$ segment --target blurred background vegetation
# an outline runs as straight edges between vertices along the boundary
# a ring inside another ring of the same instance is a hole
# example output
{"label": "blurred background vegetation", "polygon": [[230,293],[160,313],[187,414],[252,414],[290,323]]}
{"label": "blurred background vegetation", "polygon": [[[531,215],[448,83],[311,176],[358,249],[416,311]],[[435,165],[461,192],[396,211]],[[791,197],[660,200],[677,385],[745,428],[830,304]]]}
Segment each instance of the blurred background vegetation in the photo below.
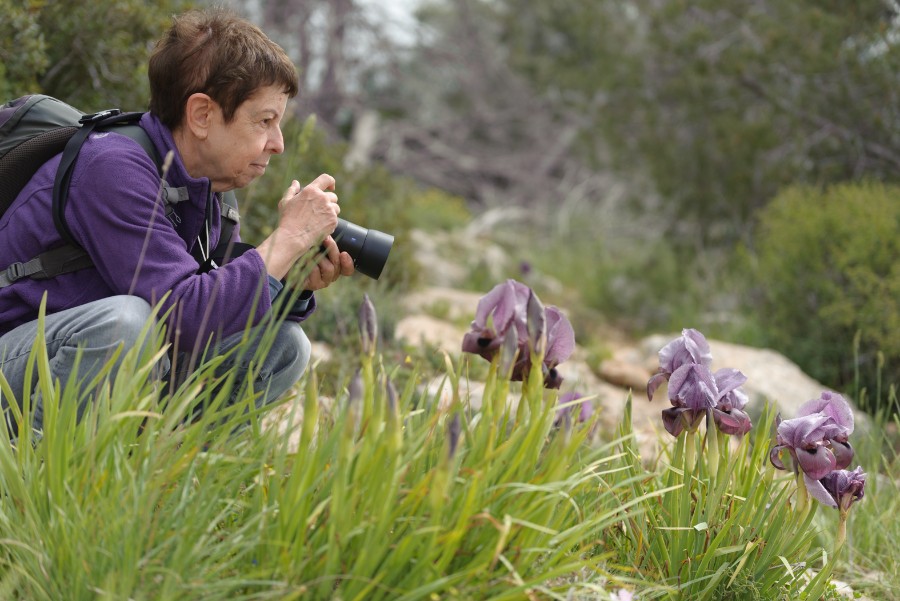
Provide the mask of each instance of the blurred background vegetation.
{"label": "blurred background vegetation", "polygon": [[[326,340],[353,335],[359,290],[395,299],[438,275],[416,262],[415,229],[432,235],[464,227],[502,209],[523,209],[513,218],[492,220],[480,230],[513,257],[505,277],[521,277],[523,264],[560,284],[537,292],[575,312],[575,300],[595,317],[635,334],[697,326],[712,337],[773,347],[825,384],[845,392],[895,383],[900,375],[900,266],[900,188],[898,10],[896,1],[762,0],[750,3],[733,0],[415,0],[232,0],[228,5],[260,25],[294,57],[303,89],[284,128],[289,150],[265,179],[242,191],[244,239],[257,242],[272,227],[276,201],[291,178],[305,182],[324,170],[336,176],[345,218],[395,234],[397,242],[385,275],[379,283],[360,279],[325,292],[320,318],[310,321],[313,336]],[[30,92],[47,92],[87,111],[115,106],[137,111],[147,106],[146,56],[173,13],[203,2],[114,0],[94,3],[0,0],[0,97],[11,98]],[[475,268],[467,284],[479,291],[492,284]],[[377,302],[389,330],[397,303]],[[592,344],[590,328],[577,328],[582,343]]]}

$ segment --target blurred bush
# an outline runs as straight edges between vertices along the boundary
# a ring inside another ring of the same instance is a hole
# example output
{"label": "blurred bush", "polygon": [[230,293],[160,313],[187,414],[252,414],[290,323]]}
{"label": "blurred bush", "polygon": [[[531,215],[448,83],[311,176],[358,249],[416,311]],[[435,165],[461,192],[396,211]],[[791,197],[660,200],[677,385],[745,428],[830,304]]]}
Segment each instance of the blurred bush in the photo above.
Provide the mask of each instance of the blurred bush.
{"label": "blurred bush", "polygon": [[48,2],[40,0],[0,0],[0,99],[14,98],[30,93],[43,93],[55,96],[87,112],[117,107],[127,111],[146,110],[149,96],[146,68],[147,58],[154,43],[171,23],[171,16],[193,5],[189,0],[110,0],[106,2]]}
{"label": "blurred bush", "polygon": [[[777,196],[760,215],[760,229],[755,240],[755,252],[751,253],[754,292],[747,297],[757,317],[766,343],[789,356],[808,373],[828,386],[849,391],[857,390],[857,385],[875,391],[879,375],[879,354],[883,352],[885,381],[896,383],[900,374],[900,227],[900,188],[876,183],[834,185],[824,189],[806,186],[789,188]],[[858,336],[858,351],[854,349],[854,339]]]}

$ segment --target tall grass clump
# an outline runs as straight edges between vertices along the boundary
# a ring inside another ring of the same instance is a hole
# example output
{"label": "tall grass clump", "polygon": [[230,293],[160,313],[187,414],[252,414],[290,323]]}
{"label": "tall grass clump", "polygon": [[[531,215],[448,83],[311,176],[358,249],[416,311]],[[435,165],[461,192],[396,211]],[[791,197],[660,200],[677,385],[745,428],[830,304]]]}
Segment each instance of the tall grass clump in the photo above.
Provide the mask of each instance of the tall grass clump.
{"label": "tall grass clump", "polygon": [[[296,399],[285,399],[293,428],[264,428],[251,378],[238,381],[234,372],[218,370],[224,357],[203,365],[172,391],[159,386],[153,371],[166,348],[152,342],[162,338],[148,325],[149,343],[128,352],[116,374],[110,368],[90,383],[52,381],[43,339],[37,338],[31,358],[46,415],[41,436],[30,427],[30,398],[14,404],[19,437],[0,439],[0,597],[7,599],[428,599],[818,599],[832,596],[829,580],[842,551],[850,508],[864,495],[865,473],[845,470],[853,456],[847,439],[853,429],[840,398],[826,396],[806,404],[798,417],[780,421],[769,407],[753,429],[737,369],[710,373],[708,347],[700,332],[689,330],[660,351],[660,372],[651,380],[650,395],[665,387],[672,405],[661,413],[672,442],[656,465],[640,456],[628,410],[615,440],[601,444],[590,395],[557,392],[566,385],[562,366],[574,349],[574,329],[560,309],[544,305],[528,287],[511,279],[493,288],[479,302],[459,360],[445,356],[444,394],[421,392],[415,375],[396,387],[398,366],[387,363],[379,348],[379,325],[373,301],[365,295],[357,313],[358,349],[334,398],[323,397],[315,369],[302,380]],[[817,542],[816,502],[836,507],[836,532],[827,550]],[[488,360],[484,394],[478,401],[463,394],[469,360]],[[80,398],[89,406],[80,420],[74,408]],[[0,376],[0,391],[9,400],[11,389]],[[237,390],[237,403],[225,402]]]}
{"label": "tall grass clump", "polygon": [[[511,365],[509,351],[492,363],[484,405],[472,408],[458,393],[464,365],[447,360],[447,386],[454,400],[447,406],[417,392],[414,380],[398,392],[378,350],[374,308],[366,299],[360,319],[362,341],[356,374],[325,413],[315,371],[303,380],[302,425],[287,433],[261,429],[255,391],[232,373],[215,375],[221,358],[204,365],[174,391],[162,390],[152,373],[165,348],[128,351],[118,372],[107,370],[92,383],[53,382],[43,339],[36,340],[32,358],[46,415],[41,437],[30,426],[28,398],[18,416],[19,438],[0,440],[0,594],[8,599],[433,599],[434,595],[474,599],[559,598],[572,586],[603,587],[611,577],[597,533],[613,526],[626,512],[609,493],[630,485],[609,469],[613,448],[588,446],[589,425],[554,426],[556,406],[545,402],[543,369],[532,369],[525,376],[515,411],[507,403]],[[88,409],[79,421],[73,411],[80,396],[88,400]],[[223,402],[237,388],[239,401],[227,407]],[[11,387],[1,378],[3,396],[11,400]],[[640,581],[640,575],[628,573],[617,580]]]}

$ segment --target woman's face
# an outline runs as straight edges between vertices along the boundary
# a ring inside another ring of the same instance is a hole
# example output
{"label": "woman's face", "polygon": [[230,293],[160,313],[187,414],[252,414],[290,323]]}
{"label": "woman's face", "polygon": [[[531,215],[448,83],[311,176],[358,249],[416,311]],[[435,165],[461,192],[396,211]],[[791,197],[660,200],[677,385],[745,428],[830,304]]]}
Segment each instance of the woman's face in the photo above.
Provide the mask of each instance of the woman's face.
{"label": "woman's face", "polygon": [[284,152],[284,144],[280,124],[285,112],[288,97],[281,87],[269,86],[260,88],[248,99],[238,106],[231,122],[225,123],[220,110],[215,111],[212,117],[207,139],[203,149],[203,176],[209,177],[214,192],[220,192],[244,187],[263,174],[271,155]]}

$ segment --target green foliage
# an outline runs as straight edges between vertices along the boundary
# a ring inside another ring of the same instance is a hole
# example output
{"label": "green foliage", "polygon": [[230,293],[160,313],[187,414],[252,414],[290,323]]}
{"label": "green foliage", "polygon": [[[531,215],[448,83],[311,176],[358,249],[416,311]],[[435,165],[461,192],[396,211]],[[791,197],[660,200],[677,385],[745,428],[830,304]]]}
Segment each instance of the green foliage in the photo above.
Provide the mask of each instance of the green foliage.
{"label": "green foliage", "polygon": [[727,245],[746,234],[754,213],[787,184],[800,182],[823,183],[872,178],[896,181],[900,173],[895,124],[897,103],[887,100],[897,97],[900,59],[893,42],[897,26],[895,12],[879,3],[820,2],[816,0],[744,2],[733,0],[669,1],[565,0],[503,0],[503,20],[512,63],[561,107],[583,114],[587,136],[604,135],[616,166],[625,172],[650,177],[654,188],[661,194],[675,244],[692,246],[701,241]]}
{"label": "green foliage", "polygon": [[188,0],[112,0],[108,2],[55,2],[0,0],[0,14],[5,15],[0,25],[0,93],[4,98],[39,92],[56,96],[86,111],[117,107],[127,110],[144,110],[148,103],[149,93],[146,77],[146,64],[152,45],[169,24],[171,15],[191,6]]}
{"label": "green foliage", "polygon": [[670,585],[679,592],[670,598],[687,599],[760,599],[803,598],[802,562],[822,552],[812,544],[816,533],[811,525],[817,508],[788,501],[796,492],[792,477],[779,477],[767,460],[775,418],[774,407],[766,406],[753,432],[736,443],[713,427],[682,433],[665,452],[653,478],[639,478],[644,464],[630,430],[630,400],[620,432],[623,439],[623,452],[615,463],[633,477],[631,494],[620,500],[625,506],[636,505],[620,531],[608,532],[608,544],[614,546],[619,557],[629,557],[640,574]]}
{"label": "green foliage", "polygon": [[37,21],[37,10],[38,2],[22,2],[18,0],[0,0],[0,14],[5,15],[0,22],[0,98],[4,99],[18,97],[29,91],[38,89],[35,75],[44,70],[48,62],[45,39]]}
{"label": "green foliage", "polygon": [[[609,579],[595,533],[612,527],[623,514],[612,495],[622,486],[604,466],[610,447],[586,448],[589,424],[565,432],[552,429],[554,402],[544,403],[540,371],[523,388],[515,416],[504,410],[508,386],[492,367],[480,420],[471,420],[457,393],[462,365],[447,364],[448,384],[457,400],[450,408],[440,408],[410,383],[391,404],[381,383],[388,374],[377,355],[357,354],[354,361],[364,385],[357,396],[338,395],[329,412],[322,411],[315,371],[305,380],[302,424],[280,431],[261,428],[253,392],[233,373],[216,380],[213,361],[169,395],[154,389],[150,356],[130,352],[114,380],[100,378],[84,418],[76,423],[75,408],[82,391],[74,379],[64,387],[52,381],[43,339],[37,339],[33,356],[46,412],[41,440],[30,427],[30,406],[17,416],[21,438],[0,443],[0,520],[4,533],[0,546],[0,587],[6,598],[43,600],[112,598],[195,599],[429,599],[433,598],[502,599],[555,595],[584,584],[594,591]],[[563,575],[592,573],[591,582],[569,585]],[[221,402],[237,387],[241,390],[237,404],[225,408]],[[450,444],[452,421],[459,420],[458,444]],[[206,407],[200,419],[188,419],[197,406]],[[0,375],[0,388],[9,399],[9,388]],[[631,587],[642,580],[630,575]]]}
{"label": "green foliage", "polygon": [[[793,359],[808,373],[831,386],[848,390],[854,385],[857,372],[862,380],[862,385],[874,393],[880,365],[879,357],[884,358],[884,378],[888,383],[900,381],[900,279],[900,206],[896,201],[898,188],[875,183],[840,185],[826,188],[794,187],[784,191],[761,213],[759,231],[755,244],[753,280],[756,290],[753,305],[767,342]],[[858,350],[854,348],[854,340],[858,335]]]}
{"label": "green foliage", "polygon": [[456,228],[464,225],[471,221],[472,215],[468,208],[464,199],[447,193],[435,188],[429,188],[420,191],[411,198],[408,210],[410,219],[417,229],[425,231],[439,231]]}
{"label": "green foliage", "polygon": [[[325,402],[315,368],[302,383],[302,394],[279,408],[286,427],[262,426],[272,408],[258,409],[247,379],[214,376],[220,358],[202,367],[175,391],[159,391],[152,378],[155,345],[130,351],[113,379],[108,365],[89,394],[74,378],[63,386],[52,380],[44,339],[37,338],[31,360],[44,404],[44,431],[30,429],[30,401],[15,414],[21,436],[13,443],[0,431],[0,524],[0,588],[5,598],[37,600],[114,598],[199,599],[601,599],[617,588],[633,589],[645,599],[820,599],[818,592],[806,592],[805,565],[816,565],[822,550],[816,545],[815,510],[796,504],[793,478],[776,476],[767,459],[775,413],[768,407],[753,433],[734,445],[718,432],[686,434],[666,445],[660,462],[649,466],[638,450],[630,418],[630,398],[616,439],[604,445],[595,439],[596,422],[555,427],[556,393],[544,390],[541,370],[533,370],[520,387],[511,387],[495,359],[489,366],[481,405],[471,407],[463,390],[467,361],[445,360],[445,385],[453,402],[442,407],[411,378],[392,396],[383,383],[398,371],[380,351],[347,353],[362,385]],[[870,539],[871,552],[889,565],[897,546]],[[839,556],[833,555],[827,569],[809,585],[832,599],[827,577]],[[75,416],[79,398],[87,394],[88,410],[79,422]],[[222,404],[236,388],[239,401],[230,407]],[[10,399],[10,389],[0,373],[0,392]],[[515,412],[506,404],[513,393]]]}

